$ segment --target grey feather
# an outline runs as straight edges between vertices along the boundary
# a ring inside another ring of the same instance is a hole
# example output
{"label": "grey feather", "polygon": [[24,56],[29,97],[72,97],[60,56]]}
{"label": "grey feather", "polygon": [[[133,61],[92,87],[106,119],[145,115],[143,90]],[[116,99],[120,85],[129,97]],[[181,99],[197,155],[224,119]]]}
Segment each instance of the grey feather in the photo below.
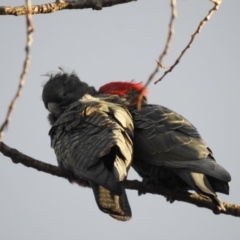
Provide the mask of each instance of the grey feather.
{"label": "grey feather", "polygon": [[[114,193],[120,195],[121,191],[118,182],[124,180],[131,163],[132,155],[132,137],[125,133],[124,127],[114,121],[114,119],[108,114],[117,111],[121,112],[130,123],[132,120],[130,114],[124,109],[120,107],[104,101],[99,101],[99,99],[88,96],[84,96],[83,98],[69,106],[57,120],[50,131],[50,135],[52,140],[52,147],[54,148],[59,164],[68,170],[74,173],[74,175],[80,178],[85,179],[102,186]],[[113,170],[107,168],[101,158],[108,155],[112,147],[116,146],[118,152],[115,159],[109,159],[109,161],[112,166]],[[130,130],[133,135],[133,126]],[[108,109],[112,107],[111,111]]]}
{"label": "grey feather", "polygon": [[130,220],[132,215],[131,210],[124,187],[122,187],[122,193],[120,196],[112,194],[109,190],[93,183],[92,182],[92,187],[97,205],[103,212],[107,213],[114,218],[121,221],[125,221]]}
{"label": "grey feather", "polygon": [[229,187],[228,183],[231,179],[230,174],[221,166],[216,162],[209,147],[202,139],[196,128],[188,121],[180,115],[162,106],[143,103],[142,107],[139,111],[135,106],[129,108],[134,120],[135,133],[134,144],[134,158],[132,166],[142,177],[146,178],[155,183],[159,184],[164,184],[168,187],[174,188],[179,188],[182,190],[194,190],[203,196],[210,197],[219,209],[225,209],[221,201],[217,196],[215,192],[229,193]]}

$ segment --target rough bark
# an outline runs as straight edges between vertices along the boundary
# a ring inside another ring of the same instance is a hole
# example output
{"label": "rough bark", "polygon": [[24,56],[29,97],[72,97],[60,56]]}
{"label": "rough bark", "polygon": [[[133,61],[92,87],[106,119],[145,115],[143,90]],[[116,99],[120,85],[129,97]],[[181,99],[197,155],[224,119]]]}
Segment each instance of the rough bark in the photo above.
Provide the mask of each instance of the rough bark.
{"label": "rough bark", "polygon": [[[32,14],[43,14],[52,13],[57,11],[64,10],[69,9],[67,10],[78,9],[85,9],[90,8],[94,10],[100,10],[105,7],[110,7],[115,5],[127,3],[132,2],[138,0],[91,0],[65,1],[61,1],[57,1],[52,3],[48,3],[40,5],[32,5]],[[27,12],[27,7],[23,5],[24,6],[0,6],[0,15],[12,15],[16,16],[25,15]]]}

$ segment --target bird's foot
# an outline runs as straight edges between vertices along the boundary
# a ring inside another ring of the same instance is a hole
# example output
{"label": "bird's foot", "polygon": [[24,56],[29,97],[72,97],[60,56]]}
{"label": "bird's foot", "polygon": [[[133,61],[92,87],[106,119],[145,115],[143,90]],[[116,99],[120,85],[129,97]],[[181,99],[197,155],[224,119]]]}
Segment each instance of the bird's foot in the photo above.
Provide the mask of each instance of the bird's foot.
{"label": "bird's foot", "polygon": [[138,190],[138,196],[141,196],[142,194],[146,194],[145,186],[146,186],[149,181],[147,178],[143,178],[142,181],[142,185],[141,189]]}
{"label": "bird's foot", "polygon": [[176,199],[176,195],[178,191],[179,193],[180,189],[177,187],[176,186],[173,190],[173,192],[167,196],[166,197],[166,201],[172,204]]}

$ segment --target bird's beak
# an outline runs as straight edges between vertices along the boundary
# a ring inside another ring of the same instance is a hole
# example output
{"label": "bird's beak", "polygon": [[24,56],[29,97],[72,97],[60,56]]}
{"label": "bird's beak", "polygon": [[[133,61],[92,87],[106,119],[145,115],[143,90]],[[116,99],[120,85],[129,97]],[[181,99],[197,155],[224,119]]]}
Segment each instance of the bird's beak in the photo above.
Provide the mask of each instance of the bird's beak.
{"label": "bird's beak", "polygon": [[49,102],[51,103],[48,103],[47,107],[50,113],[55,114],[53,115],[58,115],[60,113],[60,109],[58,104],[53,102]]}

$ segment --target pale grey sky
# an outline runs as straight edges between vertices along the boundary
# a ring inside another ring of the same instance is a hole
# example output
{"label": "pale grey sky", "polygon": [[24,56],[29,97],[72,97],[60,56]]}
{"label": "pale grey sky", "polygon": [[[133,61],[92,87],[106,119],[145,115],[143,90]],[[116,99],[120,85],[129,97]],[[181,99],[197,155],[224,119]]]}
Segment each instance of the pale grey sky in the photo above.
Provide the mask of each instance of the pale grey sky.
{"label": "pale grey sky", "polygon": [[[51,14],[33,16],[34,32],[34,40],[31,50],[32,60],[23,93],[12,116],[12,120],[3,140],[7,144],[37,159],[56,165],[56,158],[50,146],[48,131],[50,127],[47,120],[47,113],[41,99],[42,86],[47,78],[40,75],[56,70],[60,66],[70,71],[75,70],[82,80],[97,87],[107,82],[115,80],[130,80],[145,81],[155,66],[155,62],[164,46],[167,34],[170,15],[169,1],[149,0],[140,0],[132,3],[106,8],[101,11],[83,10],[62,11]],[[70,184],[65,180],[18,165],[13,164],[11,160],[0,155],[0,240],[23,240],[27,239],[38,240],[48,239],[52,240],[103,239],[167,239],[180,240],[191,239],[198,240],[202,239],[235,240],[239,239],[239,219],[231,216],[220,215],[216,216],[211,211],[180,202],[168,203],[162,196],[147,194],[139,198],[136,191],[127,191],[133,214],[132,220],[125,222],[118,222],[98,210],[91,190]],[[176,68],[158,85],[150,84],[149,89],[149,102],[165,106],[183,115],[197,127],[203,138],[210,146],[217,161],[231,173],[232,179],[229,196],[219,194],[221,199],[228,202],[240,204],[240,139],[240,112],[239,108],[240,98],[239,68],[240,52],[239,14],[240,0],[223,1],[218,12],[214,14]],[[17,88],[25,54],[24,49],[26,38],[25,17],[0,16],[1,41],[0,48],[0,70],[1,74],[0,103],[1,111],[0,122],[2,122],[10,102]],[[166,66],[171,65],[188,41],[200,21],[212,6],[212,2],[205,0],[178,0],[178,16],[175,26],[176,33],[169,53],[164,62]],[[0,5],[22,5],[26,1],[12,0],[1,0]],[[130,170],[129,179],[137,179],[137,174]],[[37,0],[34,4],[44,3],[48,1]]]}

